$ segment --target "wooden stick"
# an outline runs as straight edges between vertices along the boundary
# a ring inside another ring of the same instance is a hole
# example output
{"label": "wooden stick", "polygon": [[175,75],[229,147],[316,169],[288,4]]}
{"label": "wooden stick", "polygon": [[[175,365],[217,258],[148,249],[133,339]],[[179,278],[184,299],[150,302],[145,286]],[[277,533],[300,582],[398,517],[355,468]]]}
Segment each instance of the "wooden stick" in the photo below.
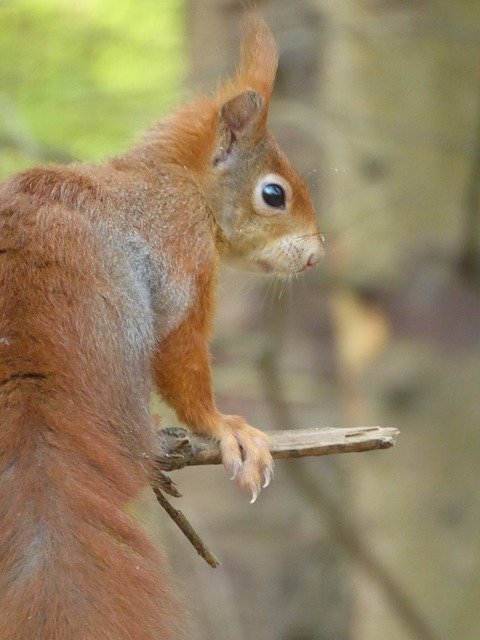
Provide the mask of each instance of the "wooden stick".
{"label": "wooden stick", "polygon": [[[311,456],[318,456],[341,453],[360,452],[388,448],[394,446],[398,432],[396,428],[373,427],[341,428],[327,428],[272,431],[268,432],[271,439],[271,452],[274,459]],[[160,469],[168,471],[194,465],[221,464],[221,459],[219,447],[216,441],[189,433],[184,429],[164,429],[157,433],[156,461]]]}
{"label": "wooden stick", "polygon": [[206,546],[182,512],[174,508],[167,500],[158,487],[153,486],[153,489],[159,503],[177,525],[194,547],[199,555],[204,558],[209,565],[213,568],[217,568],[221,563],[215,556]]}
{"label": "wooden stick", "polygon": [[[174,484],[163,472],[182,468],[186,466],[217,464],[222,462],[218,443],[214,440],[192,434],[181,428],[168,428],[157,432],[155,459],[157,468],[152,481],[152,487],[159,503],[189,540],[200,556],[204,558],[209,565],[215,568],[221,563],[208,549],[182,512],[175,509],[161,492],[166,492],[175,497],[180,496]],[[311,456],[319,456],[338,453],[355,452],[389,448],[394,445],[398,430],[394,428],[369,427],[357,428],[319,428],[277,431],[268,432],[271,439],[270,450],[274,459]]]}

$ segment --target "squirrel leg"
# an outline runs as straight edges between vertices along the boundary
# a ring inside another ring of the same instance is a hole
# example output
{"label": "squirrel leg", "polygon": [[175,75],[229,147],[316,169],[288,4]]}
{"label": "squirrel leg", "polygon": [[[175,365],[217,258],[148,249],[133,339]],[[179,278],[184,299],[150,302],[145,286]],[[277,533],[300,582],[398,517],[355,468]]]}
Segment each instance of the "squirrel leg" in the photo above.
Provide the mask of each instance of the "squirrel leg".
{"label": "squirrel leg", "polygon": [[154,358],[153,367],[156,386],[165,400],[175,411],[179,419],[194,432],[216,438],[220,444],[224,466],[235,477],[239,487],[252,492],[252,503],[258,495],[262,486],[267,487],[273,476],[273,460],[270,453],[268,436],[263,432],[247,424],[244,419],[238,416],[224,415],[219,412],[214,403],[207,341],[203,331],[195,330],[190,318],[170,334],[160,345]]}

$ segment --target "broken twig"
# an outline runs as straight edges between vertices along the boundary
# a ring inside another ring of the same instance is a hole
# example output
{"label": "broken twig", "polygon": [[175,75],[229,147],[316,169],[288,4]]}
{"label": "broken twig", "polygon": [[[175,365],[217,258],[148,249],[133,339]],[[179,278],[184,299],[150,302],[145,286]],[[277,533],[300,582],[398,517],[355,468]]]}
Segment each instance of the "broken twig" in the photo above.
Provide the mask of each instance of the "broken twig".
{"label": "broken twig", "polygon": [[215,556],[206,546],[182,512],[174,508],[168,501],[158,487],[153,486],[153,490],[159,503],[177,525],[191,543],[201,557],[203,557],[210,566],[214,568],[218,567],[221,563]]}
{"label": "broken twig", "polygon": [[[181,428],[169,428],[157,432],[156,453],[155,451],[156,472],[152,482],[152,487],[159,503],[173,520],[206,562],[215,569],[221,562],[208,549],[182,512],[175,509],[166,499],[163,492],[176,497],[181,497],[175,485],[163,472],[196,465],[221,464],[220,448],[216,440],[192,434]],[[310,429],[275,431],[269,432],[271,453],[274,459],[311,456],[319,456],[336,453],[357,452],[388,448],[394,445],[398,430],[393,428],[371,427],[357,428],[314,428]]]}
{"label": "broken twig", "polygon": [[[276,431],[267,432],[271,440],[271,452],[274,459],[311,456],[318,456],[341,453],[358,452],[388,448],[394,445],[398,432],[396,428],[373,427],[359,427],[355,428],[318,428]],[[191,434],[184,429],[164,429],[157,433],[156,461],[160,470],[169,471],[189,466],[221,463],[220,447],[215,440]]]}

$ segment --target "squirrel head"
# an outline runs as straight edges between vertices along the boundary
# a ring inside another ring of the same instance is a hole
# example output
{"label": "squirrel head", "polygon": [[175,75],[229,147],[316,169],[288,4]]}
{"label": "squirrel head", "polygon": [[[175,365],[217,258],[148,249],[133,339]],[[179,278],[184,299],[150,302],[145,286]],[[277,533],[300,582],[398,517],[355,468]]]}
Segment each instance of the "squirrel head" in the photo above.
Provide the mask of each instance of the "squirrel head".
{"label": "squirrel head", "polygon": [[280,275],[289,275],[315,265],[323,255],[323,237],[318,230],[314,208],[306,185],[282,152],[267,128],[267,115],[278,63],[278,49],[271,33],[263,20],[250,15],[242,42],[240,64],[235,77],[219,88],[216,97],[217,104],[215,141],[209,157],[209,170],[204,175],[204,187],[213,211],[226,239],[224,257],[229,261],[249,270]]}
{"label": "squirrel head", "polygon": [[274,39],[265,22],[256,16],[249,15],[241,46],[240,64],[234,77],[221,85],[213,96],[200,98],[180,109],[154,130],[154,144],[160,136],[164,153],[169,153],[172,161],[184,168],[199,186],[215,219],[220,232],[222,255],[227,260],[249,270],[280,275],[290,275],[314,265],[323,255],[323,237],[318,230],[314,208],[306,185],[283,153],[267,128],[268,110],[278,63],[278,50]]}

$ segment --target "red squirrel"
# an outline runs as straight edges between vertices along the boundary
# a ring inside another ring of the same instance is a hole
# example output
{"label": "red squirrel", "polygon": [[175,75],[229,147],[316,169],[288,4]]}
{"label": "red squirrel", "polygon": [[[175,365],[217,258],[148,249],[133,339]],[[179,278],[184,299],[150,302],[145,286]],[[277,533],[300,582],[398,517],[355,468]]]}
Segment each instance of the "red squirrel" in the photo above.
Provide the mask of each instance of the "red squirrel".
{"label": "red squirrel", "polygon": [[128,507],[150,480],[154,434],[149,397],[154,386],[190,430],[218,439],[225,466],[254,497],[273,475],[267,435],[247,424],[242,417],[221,414],[213,399],[208,345],[212,322],[216,273],[221,260],[258,272],[288,276],[313,266],[323,254],[322,242],[308,190],[265,127],[277,65],[277,45],[263,20],[251,17],[243,38],[238,72],[211,96],[196,99],[159,122],[131,150],[102,164],[47,165],[28,170],[0,185],[0,639],[7,640],[171,640],[178,637],[176,600],[158,549],[128,513]]}

